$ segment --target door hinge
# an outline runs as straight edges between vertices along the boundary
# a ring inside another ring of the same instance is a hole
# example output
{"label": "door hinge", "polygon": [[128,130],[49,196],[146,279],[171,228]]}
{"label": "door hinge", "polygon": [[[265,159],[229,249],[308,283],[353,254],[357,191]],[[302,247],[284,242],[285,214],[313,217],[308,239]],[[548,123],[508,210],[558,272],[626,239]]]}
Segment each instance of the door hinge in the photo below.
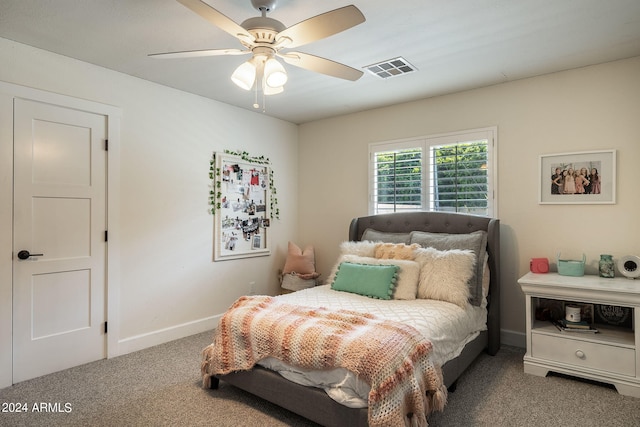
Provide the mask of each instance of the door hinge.
{"label": "door hinge", "polygon": [[109,143],[108,139],[105,139],[105,151],[108,151],[108,147]]}
{"label": "door hinge", "polygon": [[104,323],[104,333],[106,334],[108,331],[108,323],[106,320]]}
{"label": "door hinge", "polygon": [[108,230],[105,230],[104,237],[104,241],[107,242],[108,242]]}

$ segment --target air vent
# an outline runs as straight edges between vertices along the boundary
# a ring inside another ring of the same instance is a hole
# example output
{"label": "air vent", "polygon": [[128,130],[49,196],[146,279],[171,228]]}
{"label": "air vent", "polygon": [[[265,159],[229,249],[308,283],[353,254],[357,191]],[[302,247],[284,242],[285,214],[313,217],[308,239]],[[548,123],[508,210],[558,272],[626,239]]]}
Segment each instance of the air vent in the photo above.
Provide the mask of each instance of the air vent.
{"label": "air vent", "polygon": [[384,79],[402,75],[417,71],[417,68],[412,65],[402,57],[389,60],[363,67],[373,74]]}

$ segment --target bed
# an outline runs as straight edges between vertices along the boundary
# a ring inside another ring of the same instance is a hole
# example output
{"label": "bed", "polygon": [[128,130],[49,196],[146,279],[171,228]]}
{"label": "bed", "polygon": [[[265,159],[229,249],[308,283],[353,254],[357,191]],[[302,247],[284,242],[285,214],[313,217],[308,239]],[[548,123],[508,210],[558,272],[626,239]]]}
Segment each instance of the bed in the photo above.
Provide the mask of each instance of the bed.
{"label": "bed", "polygon": [[[486,246],[486,254],[476,261],[477,273],[482,274],[484,281],[484,290],[476,303],[472,304],[475,310],[483,309],[486,316],[485,327],[480,329],[455,352],[455,357],[442,361],[442,384],[451,391],[455,390],[457,379],[482,352],[495,356],[500,346],[500,273],[499,269],[500,249],[499,219],[454,213],[430,212],[408,212],[360,217],[352,220],[348,231],[349,242],[381,241],[396,244],[402,242],[409,244],[416,235],[421,246],[439,246],[430,244],[433,235],[438,243],[440,236],[459,237],[464,240],[469,236],[481,234],[485,237],[481,244]],[[254,365],[251,369],[231,372],[223,375],[213,375],[208,378],[208,386],[215,389],[221,380],[298,414],[322,425],[331,426],[367,426],[369,419],[369,410],[365,407],[350,407],[335,400],[320,388],[296,383],[276,372],[270,364]],[[302,304],[309,295],[319,308],[333,294],[347,295],[354,300],[361,296],[329,289],[330,285],[276,297],[278,303]],[[419,241],[426,235],[427,241]],[[335,268],[329,276],[335,276]]]}

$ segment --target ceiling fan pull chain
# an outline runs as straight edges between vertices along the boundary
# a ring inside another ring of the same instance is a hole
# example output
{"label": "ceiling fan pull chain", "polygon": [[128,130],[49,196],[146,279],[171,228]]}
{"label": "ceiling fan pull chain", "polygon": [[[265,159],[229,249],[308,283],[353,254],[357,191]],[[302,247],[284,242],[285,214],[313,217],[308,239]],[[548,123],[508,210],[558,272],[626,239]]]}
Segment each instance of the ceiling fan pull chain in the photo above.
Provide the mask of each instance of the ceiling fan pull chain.
{"label": "ceiling fan pull chain", "polygon": [[257,81],[254,85],[254,102],[253,106],[256,110],[257,109],[259,108],[258,97],[258,83]]}

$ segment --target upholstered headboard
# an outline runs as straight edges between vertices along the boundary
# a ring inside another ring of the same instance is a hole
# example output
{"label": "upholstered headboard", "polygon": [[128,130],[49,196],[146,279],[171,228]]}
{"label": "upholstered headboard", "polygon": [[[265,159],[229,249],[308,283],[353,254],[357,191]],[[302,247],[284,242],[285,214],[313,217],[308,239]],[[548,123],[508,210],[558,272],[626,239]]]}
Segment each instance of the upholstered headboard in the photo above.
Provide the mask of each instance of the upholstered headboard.
{"label": "upholstered headboard", "polygon": [[500,346],[500,239],[499,220],[494,218],[456,213],[434,212],[407,212],[401,213],[384,214],[354,218],[349,226],[349,240],[360,241],[365,230],[370,229],[382,232],[403,233],[414,231],[421,231],[433,233],[465,234],[480,230],[487,231],[487,248],[490,277],[488,315],[487,323],[489,340],[488,354],[495,354]]}

